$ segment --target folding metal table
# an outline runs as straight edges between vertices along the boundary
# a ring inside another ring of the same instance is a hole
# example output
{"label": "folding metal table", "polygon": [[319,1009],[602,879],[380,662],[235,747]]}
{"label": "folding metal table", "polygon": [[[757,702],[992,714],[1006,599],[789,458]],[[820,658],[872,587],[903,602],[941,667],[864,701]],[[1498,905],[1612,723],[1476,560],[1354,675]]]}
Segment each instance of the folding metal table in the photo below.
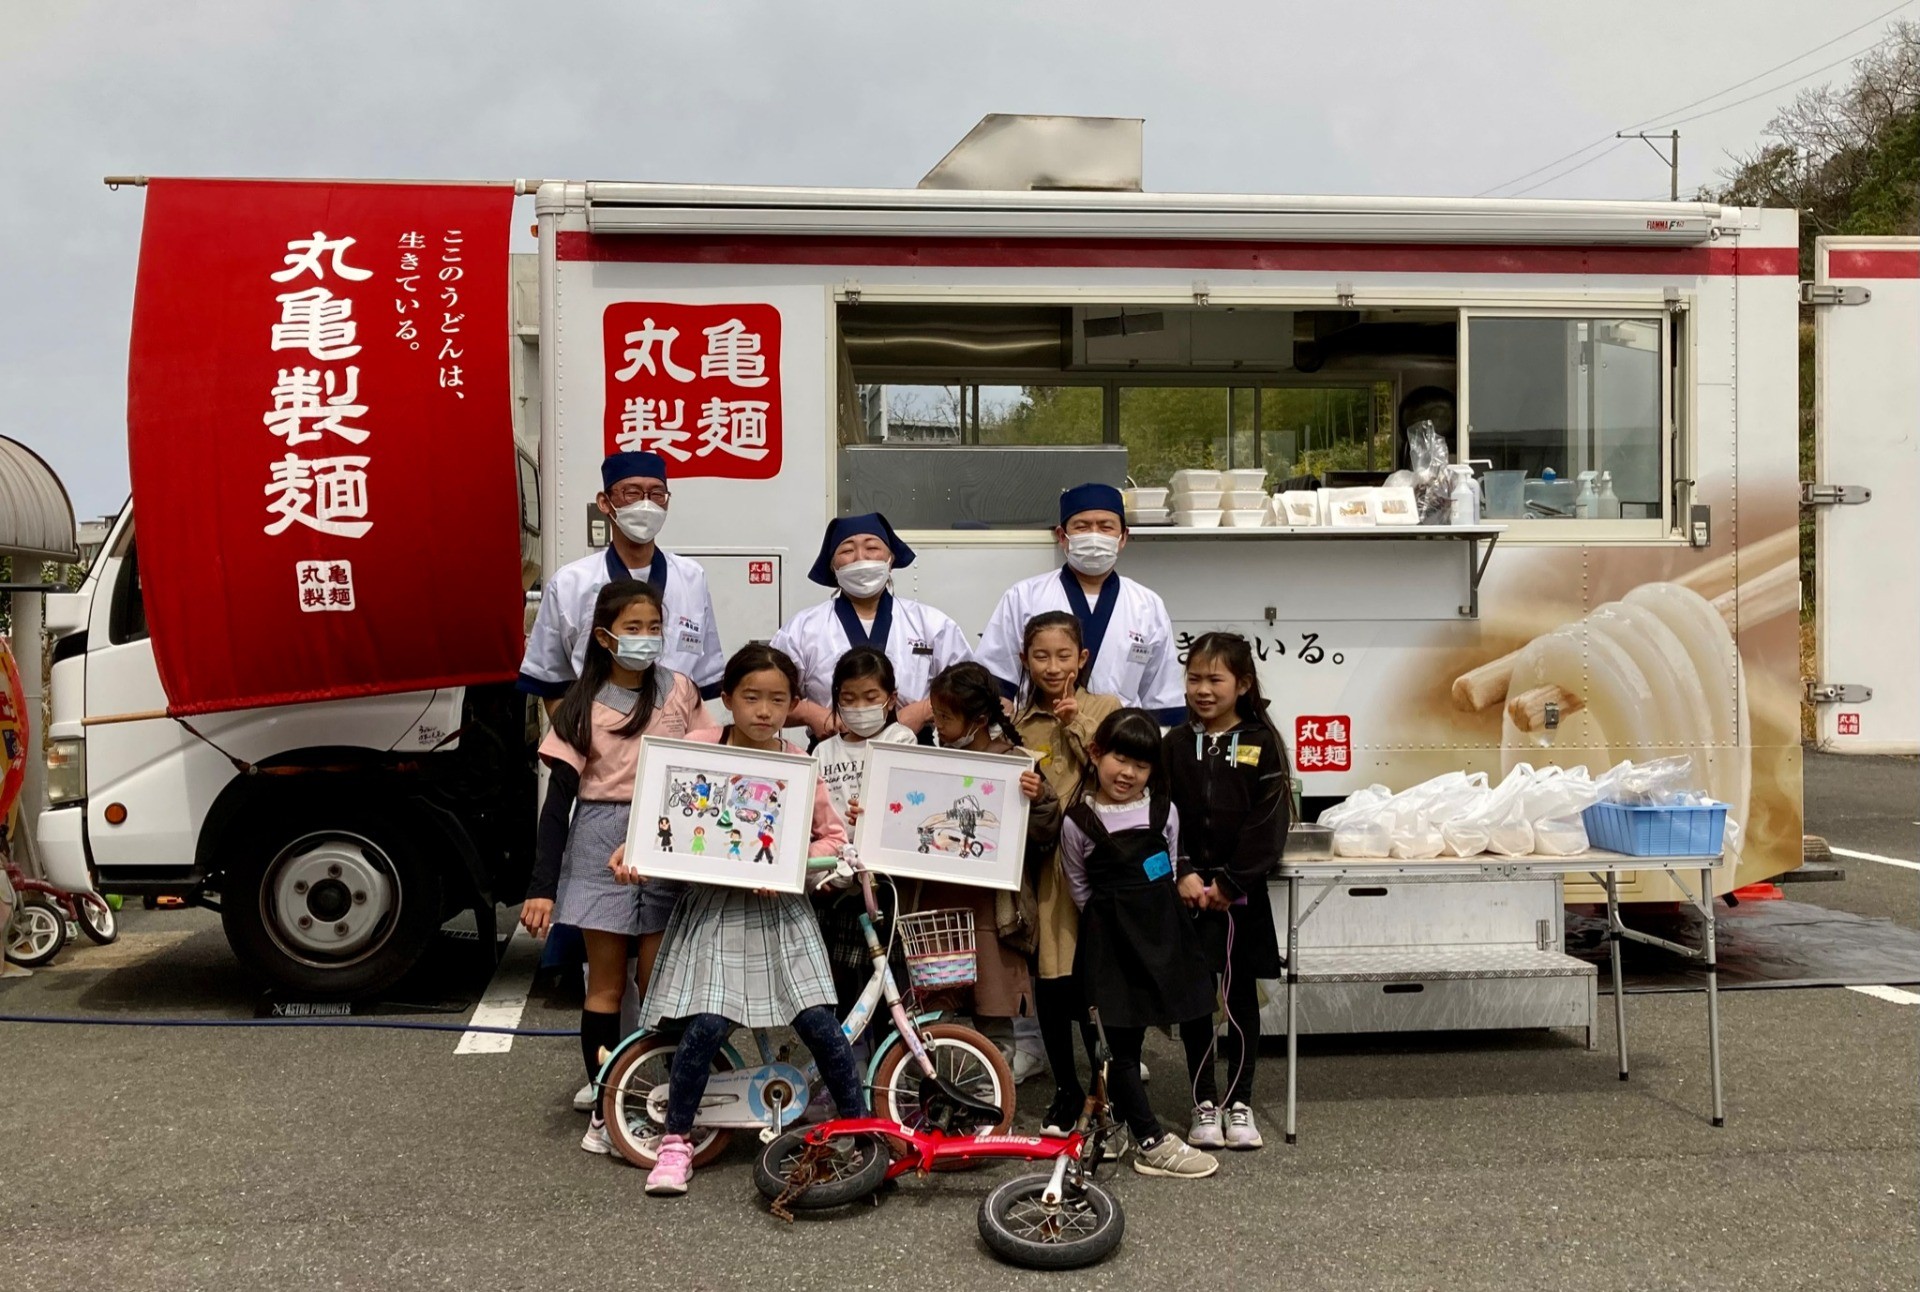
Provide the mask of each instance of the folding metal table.
{"label": "folding metal table", "polygon": [[[1441,957],[1413,955],[1392,949],[1300,952],[1300,929],[1330,893],[1350,886],[1404,880],[1471,882],[1589,875],[1605,890],[1620,1081],[1628,1080],[1629,1072],[1620,941],[1629,940],[1655,946],[1700,963],[1707,973],[1707,1006],[1712,1126],[1724,1126],[1712,880],[1721,856],[1638,857],[1593,850],[1570,856],[1475,857],[1422,860],[1351,858],[1282,861],[1275,877],[1286,885],[1285,969],[1287,989],[1287,1073],[1285,1139],[1296,1143],[1298,996],[1302,984],[1331,981],[1420,982],[1459,976]],[[1644,870],[1665,871],[1703,918],[1703,945],[1691,948],[1626,926],[1620,915],[1616,880],[1621,873]],[[1698,892],[1689,889],[1683,875],[1691,871],[1697,879]],[[1303,889],[1318,889],[1303,907]]]}

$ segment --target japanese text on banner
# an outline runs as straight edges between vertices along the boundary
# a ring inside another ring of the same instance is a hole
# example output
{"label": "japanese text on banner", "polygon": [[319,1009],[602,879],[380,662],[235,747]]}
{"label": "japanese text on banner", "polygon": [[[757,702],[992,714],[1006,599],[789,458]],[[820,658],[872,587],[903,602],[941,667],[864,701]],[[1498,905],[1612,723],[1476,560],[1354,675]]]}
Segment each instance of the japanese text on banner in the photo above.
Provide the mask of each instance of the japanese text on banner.
{"label": "japanese text on banner", "polygon": [[665,457],[677,477],[771,478],[779,472],[782,448],[782,409],[780,397],[780,315],[768,304],[691,305],[665,302],[624,302],[608,307],[604,319],[606,378],[605,451],[649,451]]}

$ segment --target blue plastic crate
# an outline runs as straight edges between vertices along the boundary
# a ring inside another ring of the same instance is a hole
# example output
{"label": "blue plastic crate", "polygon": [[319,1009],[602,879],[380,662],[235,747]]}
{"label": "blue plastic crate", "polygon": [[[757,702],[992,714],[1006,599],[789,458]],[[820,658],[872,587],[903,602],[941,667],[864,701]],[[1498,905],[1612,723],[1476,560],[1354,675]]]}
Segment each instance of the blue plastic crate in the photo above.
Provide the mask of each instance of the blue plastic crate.
{"label": "blue plastic crate", "polygon": [[1697,806],[1632,806],[1602,802],[1586,809],[1582,817],[1593,847],[1632,856],[1712,856],[1722,852],[1727,808],[1724,804]]}

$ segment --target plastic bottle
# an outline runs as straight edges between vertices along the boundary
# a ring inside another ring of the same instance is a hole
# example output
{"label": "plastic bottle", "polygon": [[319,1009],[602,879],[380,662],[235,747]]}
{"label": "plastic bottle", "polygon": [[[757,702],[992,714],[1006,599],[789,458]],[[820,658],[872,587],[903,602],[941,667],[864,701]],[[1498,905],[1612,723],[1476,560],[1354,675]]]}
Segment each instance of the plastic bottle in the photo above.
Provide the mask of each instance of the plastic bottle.
{"label": "plastic bottle", "polygon": [[1449,524],[1457,526],[1477,525],[1480,521],[1479,492],[1470,465],[1460,464],[1449,467],[1452,479],[1449,491]]}
{"label": "plastic bottle", "polygon": [[1622,517],[1622,503],[1614,492],[1612,479],[1610,471],[1603,471],[1600,476],[1600,491],[1595,501],[1595,517],[1607,519],[1617,519]]}
{"label": "plastic bottle", "polygon": [[1595,487],[1595,471],[1582,471],[1578,476],[1579,490],[1575,503],[1574,514],[1577,519],[1591,519],[1597,514],[1598,497]]}

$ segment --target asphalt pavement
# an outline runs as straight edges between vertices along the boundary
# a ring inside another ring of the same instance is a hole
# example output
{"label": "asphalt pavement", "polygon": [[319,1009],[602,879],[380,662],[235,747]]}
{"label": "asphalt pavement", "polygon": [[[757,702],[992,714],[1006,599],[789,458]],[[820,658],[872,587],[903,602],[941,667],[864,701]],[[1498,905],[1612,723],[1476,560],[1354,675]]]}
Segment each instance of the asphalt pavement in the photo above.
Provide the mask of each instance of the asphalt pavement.
{"label": "asphalt pavement", "polygon": [[[1284,1054],[1268,1047],[1255,1100],[1270,1146],[1224,1157],[1216,1177],[1195,1182],[1109,1176],[1127,1211],[1127,1240],[1104,1266],[1062,1275],[1025,1274],[995,1263],[976,1235],[975,1209],[1000,1172],[906,1181],[880,1204],[784,1224],[766,1215],[740,1146],[676,1201],[645,1198],[641,1173],[575,1148],[584,1120],[567,1106],[581,1075],[572,1038],[520,1037],[505,1054],[456,1054],[456,1031],[204,1029],[0,1024],[0,1087],[12,1111],[1,1156],[0,1269],[18,1289],[655,1288],[1109,1288],[1185,1286],[1320,1289],[1910,1289],[1920,1269],[1920,993],[1821,988],[1723,993],[1727,1126],[1708,1125],[1704,997],[1696,993],[1629,995],[1633,1080],[1618,1081],[1609,1026],[1594,1053],[1570,1033],[1513,1033],[1312,1039],[1303,1043],[1299,1144],[1280,1143]],[[0,1013],[247,1019],[260,1005],[207,911],[131,911],[116,946],[76,948],[29,980],[0,982]],[[1920,767],[1907,761],[1808,758],[1808,827],[1845,850],[1919,862]],[[1847,880],[1792,888],[1792,899],[1920,927],[1920,870],[1840,857]],[[387,1019],[462,1027],[488,974],[476,953],[449,940],[450,952]],[[1186,1119],[1177,1048],[1158,1036],[1149,1045],[1155,1107],[1173,1125]],[[549,982],[528,1001],[521,1026],[562,1030],[576,1022],[577,995]],[[1043,1077],[1020,1090],[1025,1126],[1047,1099]]]}

